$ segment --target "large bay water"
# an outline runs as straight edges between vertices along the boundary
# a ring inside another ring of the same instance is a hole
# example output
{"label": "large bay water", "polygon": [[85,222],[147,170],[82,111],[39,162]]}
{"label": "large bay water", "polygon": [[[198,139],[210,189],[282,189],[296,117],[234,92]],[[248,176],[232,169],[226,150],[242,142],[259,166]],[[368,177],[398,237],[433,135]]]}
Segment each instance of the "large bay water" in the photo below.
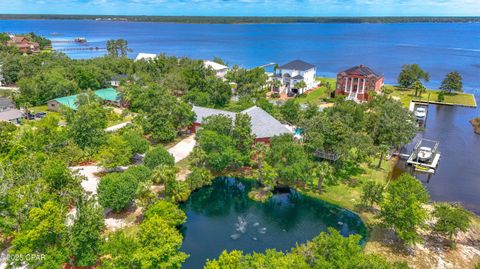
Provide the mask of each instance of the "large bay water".
{"label": "large bay water", "polygon": [[[385,74],[387,82],[394,82],[402,65],[408,63],[418,63],[432,75],[430,86],[437,87],[446,73],[455,69],[463,75],[466,87],[470,89],[480,88],[480,81],[477,76],[480,71],[480,23],[454,23],[450,24],[430,23],[395,24],[191,24],[147,23],[77,20],[58,21],[54,20],[18,20],[10,21],[0,20],[0,32],[6,31],[15,33],[36,32],[55,40],[72,40],[76,37],[84,37],[90,42],[84,46],[71,43],[54,43],[56,49],[69,49],[79,47],[95,47],[104,48],[106,40],[122,38],[128,40],[133,56],[140,52],[159,53],[203,59],[210,59],[214,56],[220,57],[230,64],[236,64],[246,67],[252,67],[271,62],[282,63],[299,58],[316,65],[320,76],[333,76],[343,69],[360,64],[369,65],[380,73]],[[105,50],[93,51],[72,51],[64,51],[73,58],[88,58],[105,54]],[[52,33],[63,34],[53,36]]]}
{"label": "large bay water", "polygon": [[193,193],[190,198],[182,207],[187,215],[187,220],[182,229],[184,240],[181,250],[191,255],[182,268],[191,269],[202,268],[206,260],[217,258],[223,250],[241,250],[246,253],[261,252],[268,248],[286,251],[313,238],[330,226],[336,229],[343,235],[360,234],[363,238],[366,234],[366,229],[360,218],[354,213],[319,200],[306,197],[295,192],[274,195],[267,203],[256,202],[248,198],[248,193],[254,182],[245,180],[238,180],[231,178],[220,178],[215,180],[212,186],[203,188]]}

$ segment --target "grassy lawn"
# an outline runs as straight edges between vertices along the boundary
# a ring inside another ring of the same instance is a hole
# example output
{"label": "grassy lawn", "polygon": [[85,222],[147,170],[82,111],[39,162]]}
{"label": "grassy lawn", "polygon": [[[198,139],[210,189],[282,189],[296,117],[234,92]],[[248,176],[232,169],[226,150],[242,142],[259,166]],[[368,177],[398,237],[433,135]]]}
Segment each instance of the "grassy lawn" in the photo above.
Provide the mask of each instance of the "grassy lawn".
{"label": "grassy lawn", "polygon": [[[428,90],[420,96],[414,96],[414,91],[412,90],[401,89],[395,86],[389,85],[385,85],[386,88],[394,91],[390,95],[399,98],[402,103],[405,107],[408,107],[411,100],[418,100],[425,101],[438,102],[438,94],[441,92],[437,90]],[[454,94],[445,94],[445,101],[442,103],[451,104],[469,106],[475,106],[475,100],[473,94],[461,93]]]}
{"label": "grassy lawn", "polygon": [[61,119],[59,120],[64,120],[64,118],[61,113],[53,111],[49,111],[47,105],[41,105],[43,106],[39,106],[31,107],[29,108],[30,112],[34,114],[41,112],[47,112],[45,113],[50,114],[58,116]]}
{"label": "grassy lawn", "polygon": [[326,201],[339,206],[359,213],[359,214],[368,225],[373,215],[369,212],[359,212],[358,207],[360,201],[362,185],[362,182],[373,181],[383,184],[387,184],[388,182],[389,174],[397,161],[393,159],[391,160],[382,162],[381,168],[377,168],[375,159],[372,164],[362,164],[355,172],[351,172],[351,175],[345,179],[351,178],[355,179],[359,183],[348,185],[343,183],[333,186],[325,186],[322,194],[316,192],[305,190],[301,190],[306,194]]}
{"label": "grassy lawn", "polygon": [[310,102],[318,105],[325,101],[328,97],[327,93],[327,89],[325,86],[326,82],[330,83],[332,91],[335,87],[336,79],[332,78],[316,78],[318,79],[316,80],[321,82],[321,86],[314,90],[306,94],[302,94],[295,99],[301,103],[306,103]]}

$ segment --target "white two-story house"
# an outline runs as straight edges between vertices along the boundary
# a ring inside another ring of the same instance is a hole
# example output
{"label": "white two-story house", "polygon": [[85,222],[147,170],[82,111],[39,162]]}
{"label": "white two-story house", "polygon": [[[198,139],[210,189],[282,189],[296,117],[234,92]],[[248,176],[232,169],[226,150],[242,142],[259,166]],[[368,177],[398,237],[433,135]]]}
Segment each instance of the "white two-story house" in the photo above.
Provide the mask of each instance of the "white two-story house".
{"label": "white two-story house", "polygon": [[[277,68],[273,77],[273,79],[281,80],[280,81],[283,87],[282,88],[285,93],[301,94],[308,90],[318,86],[315,80],[316,76],[316,67],[309,63],[305,62],[301,60],[295,60]],[[305,87],[301,88],[297,87],[299,82],[305,82]]]}

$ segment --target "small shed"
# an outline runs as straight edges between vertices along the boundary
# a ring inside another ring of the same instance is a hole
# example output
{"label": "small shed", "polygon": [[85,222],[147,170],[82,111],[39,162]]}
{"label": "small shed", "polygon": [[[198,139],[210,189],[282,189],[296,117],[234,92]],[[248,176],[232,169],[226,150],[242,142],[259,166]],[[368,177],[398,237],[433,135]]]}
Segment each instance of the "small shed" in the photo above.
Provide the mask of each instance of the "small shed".
{"label": "small shed", "polygon": [[[78,95],[73,95],[69,96],[56,98],[47,102],[48,110],[58,112],[63,105],[75,111],[78,107],[78,102],[77,104]],[[95,91],[94,90],[94,94],[104,101],[105,103],[117,106],[121,106],[121,97],[118,93],[114,88],[108,88]]]}
{"label": "small shed", "polygon": [[17,109],[10,109],[8,110],[7,110],[0,112],[0,121],[5,121],[10,122],[16,124],[20,124],[24,116],[23,112]]}

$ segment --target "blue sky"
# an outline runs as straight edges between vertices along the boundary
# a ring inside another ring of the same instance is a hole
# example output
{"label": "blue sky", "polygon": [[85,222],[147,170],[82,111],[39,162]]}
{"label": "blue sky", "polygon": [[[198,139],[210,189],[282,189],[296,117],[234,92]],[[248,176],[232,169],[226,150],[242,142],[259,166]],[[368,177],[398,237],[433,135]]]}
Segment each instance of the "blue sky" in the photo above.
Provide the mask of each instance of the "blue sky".
{"label": "blue sky", "polygon": [[0,0],[0,13],[67,14],[97,14],[120,15],[206,15],[229,16],[241,15],[250,16],[423,16],[480,16],[480,0],[176,0],[56,0]]}

